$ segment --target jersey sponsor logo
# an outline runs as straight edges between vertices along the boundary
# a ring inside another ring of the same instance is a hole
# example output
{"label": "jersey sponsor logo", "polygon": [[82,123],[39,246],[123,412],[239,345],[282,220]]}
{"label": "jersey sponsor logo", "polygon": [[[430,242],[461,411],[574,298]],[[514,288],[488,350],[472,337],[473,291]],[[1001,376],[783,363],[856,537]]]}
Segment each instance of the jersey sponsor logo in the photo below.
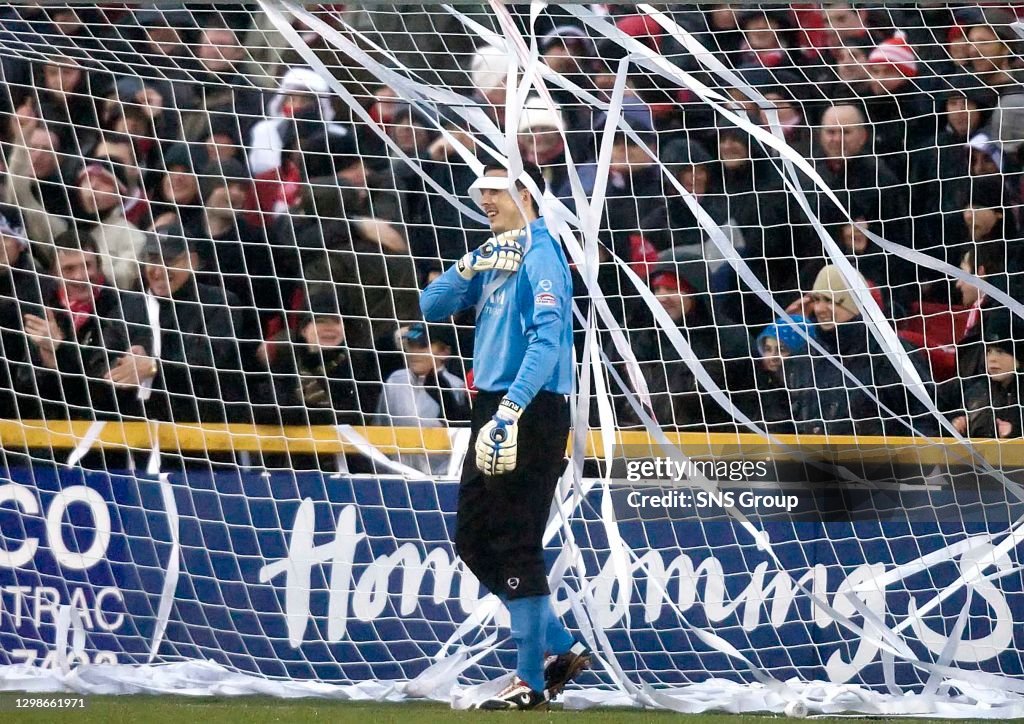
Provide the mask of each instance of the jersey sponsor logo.
{"label": "jersey sponsor logo", "polygon": [[550,306],[552,307],[557,306],[557,298],[552,294],[548,292],[543,292],[535,296],[535,306]]}
{"label": "jersey sponsor logo", "polygon": [[539,288],[543,291],[551,291],[552,287],[552,282],[548,279],[542,279],[538,284]]}
{"label": "jersey sponsor logo", "polygon": [[489,302],[499,306],[504,305],[506,298],[506,292],[503,290],[497,290],[490,295]]}

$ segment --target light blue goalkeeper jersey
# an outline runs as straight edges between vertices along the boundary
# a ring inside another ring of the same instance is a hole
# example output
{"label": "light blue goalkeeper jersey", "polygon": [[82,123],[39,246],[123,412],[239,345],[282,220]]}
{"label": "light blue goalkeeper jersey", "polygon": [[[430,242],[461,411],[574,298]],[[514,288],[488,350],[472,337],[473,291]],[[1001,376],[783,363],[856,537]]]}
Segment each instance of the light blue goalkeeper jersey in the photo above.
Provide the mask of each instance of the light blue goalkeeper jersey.
{"label": "light blue goalkeeper jersey", "polygon": [[443,321],[458,311],[473,306],[477,309],[473,368],[475,388],[485,391],[508,391],[507,396],[512,402],[525,408],[540,390],[569,394],[572,386],[572,286],[568,264],[561,247],[550,234],[542,218],[530,223],[530,233],[521,268],[515,273],[489,271],[478,273],[468,282],[458,274],[454,265],[427,287],[421,295],[421,307],[425,320],[433,322]]}

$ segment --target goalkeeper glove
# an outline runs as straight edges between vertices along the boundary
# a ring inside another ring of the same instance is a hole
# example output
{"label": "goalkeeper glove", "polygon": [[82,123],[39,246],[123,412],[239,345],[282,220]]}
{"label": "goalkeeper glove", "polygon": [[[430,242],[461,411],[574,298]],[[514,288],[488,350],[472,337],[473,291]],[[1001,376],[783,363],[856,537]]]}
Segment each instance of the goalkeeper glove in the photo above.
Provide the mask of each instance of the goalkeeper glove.
{"label": "goalkeeper glove", "polygon": [[512,472],[517,466],[518,421],[523,409],[506,398],[501,401],[494,418],[483,426],[478,434],[475,449],[477,466],[485,476],[494,476]]}
{"label": "goalkeeper glove", "polygon": [[519,240],[526,232],[522,229],[502,233],[490,239],[475,250],[464,255],[457,263],[457,273],[467,280],[471,280],[476,273],[491,270],[499,271],[516,272],[520,267],[524,253],[522,245]]}

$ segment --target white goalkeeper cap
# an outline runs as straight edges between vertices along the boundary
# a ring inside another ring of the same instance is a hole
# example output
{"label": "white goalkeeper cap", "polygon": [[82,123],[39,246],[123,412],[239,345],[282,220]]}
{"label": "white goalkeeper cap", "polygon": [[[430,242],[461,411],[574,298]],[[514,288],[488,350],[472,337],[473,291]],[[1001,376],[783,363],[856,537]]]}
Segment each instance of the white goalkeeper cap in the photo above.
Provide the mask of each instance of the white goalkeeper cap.
{"label": "white goalkeeper cap", "polygon": [[511,191],[510,179],[506,176],[480,176],[470,186],[468,190],[469,194],[472,199],[478,206],[482,206],[482,197],[481,190],[486,189]]}

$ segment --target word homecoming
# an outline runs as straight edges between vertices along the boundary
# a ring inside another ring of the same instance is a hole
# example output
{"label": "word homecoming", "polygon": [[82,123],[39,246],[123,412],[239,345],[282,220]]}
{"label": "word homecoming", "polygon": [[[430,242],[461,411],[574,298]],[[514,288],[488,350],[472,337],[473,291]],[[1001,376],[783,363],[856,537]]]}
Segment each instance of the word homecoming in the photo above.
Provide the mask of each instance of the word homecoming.
{"label": "word homecoming", "polygon": [[690,460],[680,462],[667,458],[656,458],[649,460],[629,460],[626,465],[626,479],[631,482],[637,482],[643,480],[670,480],[677,481],[688,480],[701,476],[711,480],[726,480],[734,482],[745,481],[755,478],[764,479],[768,474],[768,465],[767,461],[735,460]]}

